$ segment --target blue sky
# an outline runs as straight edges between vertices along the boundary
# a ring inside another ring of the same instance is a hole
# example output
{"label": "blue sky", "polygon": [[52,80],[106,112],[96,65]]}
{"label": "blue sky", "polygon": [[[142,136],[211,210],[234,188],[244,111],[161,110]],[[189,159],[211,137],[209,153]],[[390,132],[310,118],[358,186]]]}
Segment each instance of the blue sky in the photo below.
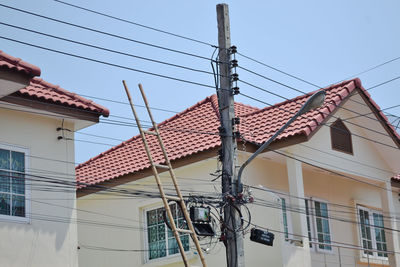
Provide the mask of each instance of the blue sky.
{"label": "blue sky", "polygon": [[[374,0],[354,1],[228,1],[230,12],[232,44],[236,45],[241,53],[322,87],[352,76],[373,66],[400,56],[400,30],[399,1],[378,1]],[[139,99],[137,84],[142,83],[152,106],[169,110],[181,111],[215,92],[214,89],[174,81],[83,60],[0,39],[0,50],[36,65],[42,69],[42,78],[75,93],[126,102],[126,98],[121,81],[126,79],[137,103]],[[126,0],[104,1],[89,1],[65,0],[70,3],[210,43],[217,44],[216,1],[130,1]],[[196,43],[109,19],[64,5],[51,0],[30,1],[26,0],[14,1],[3,0],[2,4],[11,6],[54,18],[138,40],[211,58],[214,49],[210,46]],[[0,23],[7,23],[66,38],[128,53],[207,71],[211,71],[210,61],[169,52],[64,25],[5,8],[0,6]],[[0,25],[0,35],[29,43],[125,66],[206,84],[213,85],[213,75],[179,69],[81,46]],[[312,91],[316,88],[238,56],[239,65],[303,91]],[[399,76],[400,59],[359,76],[366,88]],[[400,79],[369,91],[374,99],[383,109],[398,104]],[[117,126],[101,123],[81,131],[86,133],[126,140],[137,133],[136,128]],[[239,78],[288,98],[296,97],[299,93],[250,74],[238,69]],[[76,162],[82,162],[109,148],[105,145],[76,142]],[[240,83],[241,92],[269,103],[276,103],[284,100]],[[128,117],[132,116],[128,106],[99,100],[95,101],[110,108],[112,115]],[[102,139],[76,134],[76,139],[113,144],[119,144],[116,140]],[[174,113],[154,112],[158,122],[170,117]],[[238,96],[236,101],[261,107],[260,103]],[[400,117],[400,108],[387,110]],[[146,120],[145,114],[141,108],[141,119]]]}

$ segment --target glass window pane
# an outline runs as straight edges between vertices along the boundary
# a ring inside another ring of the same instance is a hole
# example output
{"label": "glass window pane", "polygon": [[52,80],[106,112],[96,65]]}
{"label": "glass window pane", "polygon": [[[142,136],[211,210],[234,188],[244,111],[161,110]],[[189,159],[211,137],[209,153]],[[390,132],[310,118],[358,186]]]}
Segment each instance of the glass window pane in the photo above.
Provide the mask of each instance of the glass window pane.
{"label": "glass window pane", "polygon": [[164,208],[160,208],[158,209],[157,210],[157,223],[164,223],[164,219],[163,214]]}
{"label": "glass window pane", "polygon": [[167,252],[166,249],[166,245],[165,241],[159,241],[158,244],[158,250],[159,248],[158,256],[161,257],[165,257]]}
{"label": "glass window pane", "polygon": [[4,169],[9,170],[10,168],[10,151],[8,150],[0,149],[0,169]]}
{"label": "glass window pane", "polygon": [[6,215],[10,215],[10,196],[11,195],[7,194],[0,193],[0,214]]}
{"label": "glass window pane", "polygon": [[187,251],[189,250],[189,236],[190,235],[186,234],[180,237],[184,250]]}
{"label": "glass window pane", "polygon": [[323,227],[323,233],[329,234],[330,233],[329,228],[329,224],[328,220],[323,220],[322,229]]}
{"label": "glass window pane", "polygon": [[324,244],[317,246],[321,249],[328,250],[332,250],[331,246],[325,245],[326,244],[330,244],[331,242],[330,232],[329,221],[328,207],[326,203],[315,201],[315,210],[316,216],[315,221],[317,230],[317,234],[318,242],[324,243]]}
{"label": "glass window pane", "polygon": [[25,216],[25,197],[23,196],[19,196],[13,195],[12,198],[12,216],[26,217]]}
{"label": "glass window pane", "polygon": [[13,173],[12,176],[11,180],[12,182],[12,193],[19,194],[25,194],[25,175],[20,173]]}
{"label": "glass window pane", "polygon": [[320,218],[316,218],[317,232],[322,232],[322,219]]}
{"label": "glass window pane", "polygon": [[328,215],[327,204],[325,203],[320,203],[320,207],[321,211],[320,210],[321,217],[328,217]]}
{"label": "glass window pane", "polygon": [[10,192],[10,176],[9,178],[10,173],[9,172],[1,171],[0,172],[0,192]]}
{"label": "glass window pane", "polygon": [[158,235],[158,239],[156,240],[165,240],[165,226],[166,228],[165,224],[160,224],[159,226],[158,224],[158,230],[157,228]]}
{"label": "glass window pane", "polygon": [[24,172],[25,170],[25,160],[24,153],[12,151],[11,154],[11,170],[17,171],[20,172]]}
{"label": "glass window pane", "polygon": [[148,211],[147,214],[147,223],[148,225],[152,225],[156,224],[156,210],[150,210],[152,211]]}
{"label": "glass window pane", "polygon": [[152,243],[149,243],[149,259],[154,259],[159,257],[158,254],[158,243],[156,242]]}
{"label": "glass window pane", "polygon": [[150,243],[157,241],[157,226],[152,226],[148,228],[148,238]]}
{"label": "glass window pane", "polygon": [[179,251],[177,243],[178,242],[174,239],[176,238],[172,238],[168,239],[168,254],[171,255],[178,253]]}

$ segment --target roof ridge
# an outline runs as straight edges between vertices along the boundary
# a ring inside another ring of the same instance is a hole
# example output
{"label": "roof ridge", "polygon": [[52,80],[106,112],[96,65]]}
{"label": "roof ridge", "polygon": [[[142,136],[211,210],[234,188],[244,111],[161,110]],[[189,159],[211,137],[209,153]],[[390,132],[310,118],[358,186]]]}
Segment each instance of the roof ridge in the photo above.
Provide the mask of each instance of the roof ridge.
{"label": "roof ridge", "polygon": [[376,108],[376,113],[380,115],[387,125],[392,131],[393,135],[398,139],[399,145],[400,143],[400,136],[399,134],[394,127],[387,117],[382,111],[380,107],[372,98],[369,92],[362,86],[361,81],[358,77],[357,79],[356,77],[355,82],[357,86],[361,91],[368,99],[372,105],[372,106]]}
{"label": "roof ridge", "polygon": [[0,51],[0,58],[16,66],[13,68],[17,68],[18,66],[22,67],[24,72],[33,76],[40,76],[41,72],[41,69],[38,67],[30,63],[24,61],[20,58],[17,58],[10,55],[1,50]]}
{"label": "roof ridge", "polygon": [[215,113],[216,113],[217,118],[220,119],[220,114],[219,109],[218,98],[217,94],[214,94],[210,96],[211,100],[211,103]]}
{"label": "roof ridge", "polygon": [[286,103],[296,102],[299,100],[310,96],[316,92],[322,90],[331,90],[335,88],[341,87],[354,81],[356,85],[357,86],[361,84],[361,82],[359,78],[353,78],[355,79],[347,80],[337,84],[333,84],[329,86],[315,90],[305,94],[274,104],[264,108],[259,109],[255,111],[241,116],[242,117],[246,117],[265,111],[269,109],[276,108],[283,105],[288,104]]}
{"label": "roof ridge", "polygon": [[96,107],[102,111],[103,115],[103,116],[108,117],[110,112],[107,108],[99,104],[98,104],[91,100],[85,98],[77,94],[64,89],[58,85],[53,84],[44,80],[40,78],[35,77],[31,79],[31,83],[32,82],[63,94],[75,99],[79,100],[88,105],[91,105]]}
{"label": "roof ridge", "polygon": [[161,122],[157,125],[158,127],[165,124],[178,118],[185,113],[186,113],[208,102],[212,102],[212,99],[214,95],[211,95],[200,101],[188,108],[187,108],[184,110],[165,120]]}

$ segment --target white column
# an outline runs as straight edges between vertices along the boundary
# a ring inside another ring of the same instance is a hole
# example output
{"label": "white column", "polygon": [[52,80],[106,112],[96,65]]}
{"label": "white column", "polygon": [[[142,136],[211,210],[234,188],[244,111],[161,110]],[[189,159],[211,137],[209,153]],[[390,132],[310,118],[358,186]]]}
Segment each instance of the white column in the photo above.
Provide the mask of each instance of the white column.
{"label": "white column", "polygon": [[291,212],[292,226],[294,235],[294,239],[298,239],[302,241],[304,253],[304,266],[311,266],[311,258],[309,246],[307,223],[307,220],[305,212],[305,200],[303,179],[301,162],[295,160],[291,158],[287,157],[286,161],[288,177],[290,198],[290,204],[295,210]]}
{"label": "white column", "polygon": [[[389,212],[389,214],[383,214],[391,218],[384,219],[384,226],[387,228],[399,230],[397,222],[395,216],[395,212],[391,183],[387,182],[385,185],[385,190],[382,189],[381,193],[382,209]],[[387,243],[387,247],[388,251],[394,251],[398,253],[394,254],[388,254],[389,260],[389,266],[400,266],[400,254],[399,236],[399,232],[393,231],[385,230],[385,234]]]}

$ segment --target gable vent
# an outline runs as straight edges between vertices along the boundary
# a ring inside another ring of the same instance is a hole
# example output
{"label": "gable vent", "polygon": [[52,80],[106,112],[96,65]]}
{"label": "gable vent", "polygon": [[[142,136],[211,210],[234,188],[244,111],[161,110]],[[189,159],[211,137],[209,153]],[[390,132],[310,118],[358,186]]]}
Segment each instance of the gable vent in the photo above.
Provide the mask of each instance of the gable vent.
{"label": "gable vent", "polygon": [[331,137],[332,149],[347,153],[353,154],[352,140],[350,132],[341,119],[337,119],[330,127]]}

